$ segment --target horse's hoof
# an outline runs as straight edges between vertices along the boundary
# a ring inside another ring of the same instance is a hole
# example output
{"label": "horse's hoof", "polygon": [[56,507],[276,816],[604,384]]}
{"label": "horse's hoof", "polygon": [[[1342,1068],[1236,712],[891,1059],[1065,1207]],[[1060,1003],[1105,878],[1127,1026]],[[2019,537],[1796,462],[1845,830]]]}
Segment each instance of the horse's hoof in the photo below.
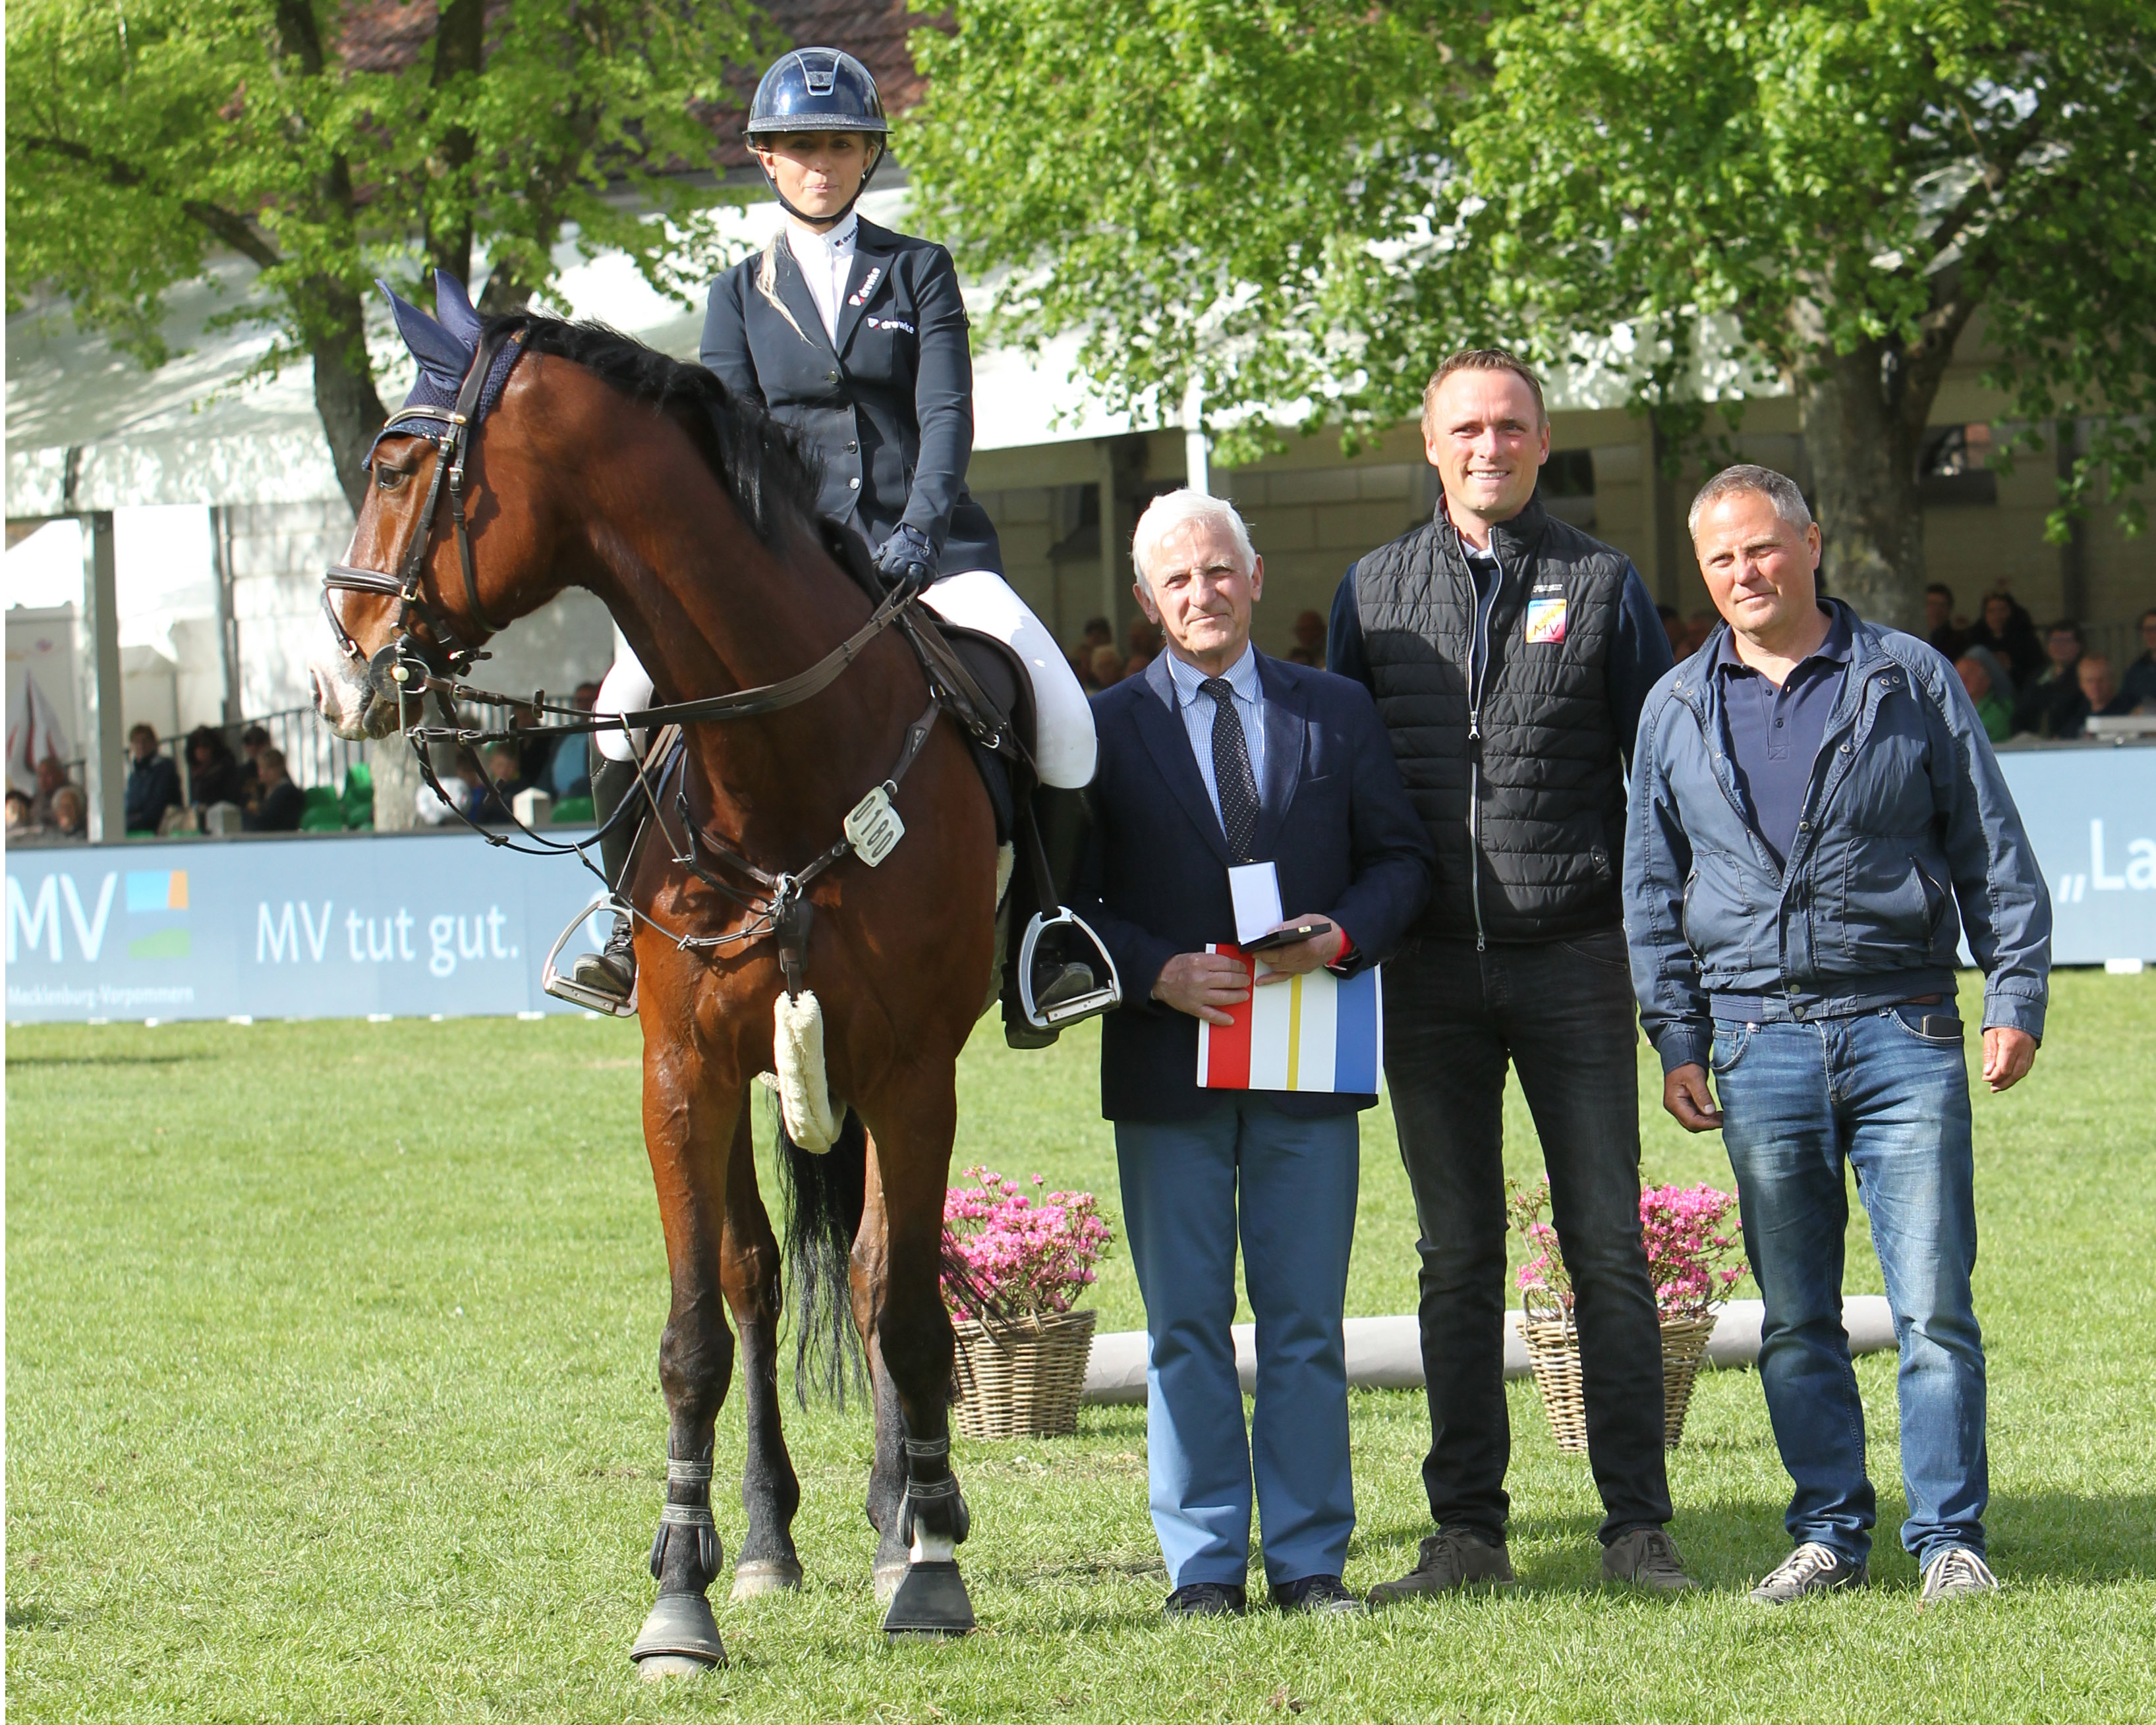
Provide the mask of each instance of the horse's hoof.
{"label": "horse's hoof", "polygon": [[732,1600],[738,1602],[781,1592],[800,1591],[804,1579],[800,1562],[791,1557],[748,1561],[737,1564],[731,1593]]}
{"label": "horse's hoof", "polygon": [[629,1655],[646,1678],[687,1674],[725,1664],[726,1656],[707,1599],[702,1594],[664,1593],[659,1596]]}
{"label": "horse's hoof", "polygon": [[955,1561],[927,1561],[910,1563],[891,1600],[882,1626],[887,1635],[961,1635],[971,1631],[977,1625],[967,1590]]}
{"label": "horse's hoof", "polygon": [[872,1572],[875,1601],[879,1605],[888,1605],[906,1579],[910,1565],[906,1560],[901,1560],[894,1563],[877,1564]]}

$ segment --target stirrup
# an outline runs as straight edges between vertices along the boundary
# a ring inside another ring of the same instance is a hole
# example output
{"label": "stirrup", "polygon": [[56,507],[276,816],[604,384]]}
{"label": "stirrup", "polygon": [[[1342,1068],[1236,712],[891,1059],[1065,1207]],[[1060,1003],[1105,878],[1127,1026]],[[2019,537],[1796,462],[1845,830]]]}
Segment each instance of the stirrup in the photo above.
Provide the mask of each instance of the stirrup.
{"label": "stirrup", "polygon": [[[1106,947],[1089,925],[1066,906],[1059,906],[1052,916],[1035,912],[1025,930],[1018,960],[1018,979],[1020,1005],[1027,1022],[1036,1030],[1058,1029],[1117,1008],[1122,1000],[1119,973]],[[1040,941],[1045,935],[1062,929],[1075,930],[1090,947],[1098,963],[1092,968],[1096,978],[1106,973],[1106,982],[1067,999],[1045,1005],[1037,1003],[1034,993],[1034,966]]]}
{"label": "stirrup", "polygon": [[632,1018],[637,1015],[637,992],[634,986],[625,1000],[581,984],[557,968],[557,959],[570,940],[598,911],[610,911],[618,916],[630,914],[618,901],[603,896],[596,897],[565,927],[548,952],[542,968],[542,985],[544,993],[591,1011],[618,1018]]}

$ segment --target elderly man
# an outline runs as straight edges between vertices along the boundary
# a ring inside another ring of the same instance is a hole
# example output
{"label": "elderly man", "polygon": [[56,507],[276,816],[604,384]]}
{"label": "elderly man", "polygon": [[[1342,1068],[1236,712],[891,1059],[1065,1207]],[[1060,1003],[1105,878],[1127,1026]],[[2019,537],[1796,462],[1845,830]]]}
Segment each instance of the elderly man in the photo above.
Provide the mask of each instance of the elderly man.
{"label": "elderly man", "polygon": [[1758,1369],[1782,1459],[1796,1486],[1785,1520],[1795,1549],[1752,1594],[1767,1604],[1864,1584],[1876,1504],[1866,1471],[1862,1410],[1840,1314],[1848,1167],[1856,1169],[1898,1333],[1904,1544],[1921,1565],[1924,1604],[1993,1590],[1982,1519],[1987,1500],[1984,1360],[1969,1287],[1976,1248],[1969,1091],[1954,969],[1961,933],[1985,972],[1983,1073],[1994,1092],[2008,1089],[2030,1070],[2046,1007],[2051,906],[2036,861],[1972,702],[1936,651],[1816,595],[1820,536],[1794,483],[1768,469],[1739,465],[1711,479],[1689,512],[1697,562],[1726,626],[1656,687],[1641,716],[1625,860],[1627,921],[1641,1017],[1665,1065],[1665,1107],[1687,1130],[1721,1129],[1743,1200],[1743,1235],[1765,1304]]}
{"label": "elderly man", "polygon": [[[1342,1322],[1358,1179],[1358,1114],[1376,1096],[1199,1087],[1199,1022],[1225,1027],[1250,993],[1242,963],[1208,947],[1236,942],[1240,921],[1229,869],[1250,865],[1294,912],[1275,927],[1314,931],[1265,953],[1259,988],[1323,967],[1350,978],[1387,957],[1425,898],[1429,851],[1368,695],[1347,680],[1258,654],[1249,637],[1265,574],[1239,516],[1226,502],[1181,490],[1155,501],[1137,526],[1133,550],[1138,603],[1167,638],[1163,655],[1093,700],[1100,747],[1092,832],[1076,903],[1115,959],[1126,1004],[1107,1018],[1102,1038],[1102,1111],[1115,1125],[1125,1227],[1147,1312],[1150,1503],[1171,1583],[1170,1616],[1239,1614],[1245,1607],[1254,1480],[1271,1597],[1283,1610],[1356,1610],[1342,1577],[1353,1519]],[[1238,1234],[1257,1335],[1256,1410],[1247,1441],[1232,1337]]]}
{"label": "elderly man", "polygon": [[1536,490],[1551,437],[1538,379],[1516,356],[1486,349],[1454,355],[1437,367],[1425,394],[1423,434],[1444,491],[1432,521],[1351,567],[1334,603],[1331,665],[1364,683],[1378,699],[1409,791],[1437,848],[1430,907],[1388,977],[1385,1071],[1421,1235],[1419,1322],[1432,1437],[1422,1475],[1435,1528],[1408,1574],[1372,1591],[1373,1604],[1512,1577],[1506,1543],[1510,1428],[1502,1376],[1506,1243],[1502,1104],[1508,1063],[1516,1070],[1541,1140],[1564,1257],[1576,1289],[1590,1462],[1605,1512],[1599,1531],[1604,1579],[1666,1590],[1690,1585],[1668,1535],[1659,1322],[1640,1238],[1635,1017],[1627,977],[1617,865],[1624,834],[1624,772],[1642,700],[1672,660],[1669,638],[1637,572],[1623,554],[1546,513]]}

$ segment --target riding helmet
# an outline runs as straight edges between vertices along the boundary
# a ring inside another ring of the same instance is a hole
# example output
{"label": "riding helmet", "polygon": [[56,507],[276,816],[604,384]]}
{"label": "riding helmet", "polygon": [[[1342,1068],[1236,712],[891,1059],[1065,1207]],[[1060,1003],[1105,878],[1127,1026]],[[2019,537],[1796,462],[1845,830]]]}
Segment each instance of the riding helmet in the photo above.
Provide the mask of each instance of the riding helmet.
{"label": "riding helmet", "polygon": [[745,131],[750,140],[774,134],[854,131],[886,137],[889,129],[874,79],[861,61],[838,49],[814,47],[788,51],[764,74],[756,92]]}

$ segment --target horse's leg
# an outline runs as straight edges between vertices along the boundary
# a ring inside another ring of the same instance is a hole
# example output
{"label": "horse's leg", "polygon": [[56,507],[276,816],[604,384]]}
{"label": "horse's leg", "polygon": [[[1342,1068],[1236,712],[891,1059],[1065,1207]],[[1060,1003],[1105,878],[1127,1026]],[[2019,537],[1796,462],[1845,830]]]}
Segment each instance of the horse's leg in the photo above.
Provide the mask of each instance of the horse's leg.
{"label": "horse's leg", "polygon": [[854,1313],[869,1365],[875,1427],[875,1455],[865,1508],[868,1519],[880,1537],[872,1572],[878,1603],[887,1604],[906,1574],[910,1548],[898,1533],[906,1480],[901,1415],[895,1387],[883,1359],[875,1319],[887,1271],[882,1182],[872,1137],[865,1173],[863,1215],[851,1255],[850,1278]]}
{"label": "horse's leg", "polygon": [[900,1415],[906,1481],[896,1533],[908,1549],[908,1569],[891,1601],[884,1627],[890,1633],[962,1634],[975,1625],[971,1605],[954,1557],[968,1531],[969,1513],[950,1463],[949,1411],[954,1336],[940,1288],[945,1190],[956,1116],[954,1071],[948,1062],[932,1076],[916,1067],[886,1088],[871,1119],[881,1180],[886,1271],[875,1304],[875,1333]]}
{"label": "horse's leg", "polygon": [[652,1034],[647,1023],[644,1112],[646,1137],[668,1252],[672,1301],[660,1350],[660,1378],[670,1410],[667,1497],[649,1559],[660,1594],[631,1651],[646,1677],[694,1672],[725,1661],[725,1653],[706,1593],[724,1560],[710,1504],[714,1427],[732,1373],[735,1344],[726,1324],[721,1284],[728,1160],[743,1108],[740,1091],[710,1089],[701,1051],[694,1044]]}
{"label": "horse's leg", "polygon": [[722,1264],[723,1292],[734,1319],[741,1348],[747,1446],[741,1492],[748,1526],[737,1563],[732,1596],[736,1600],[801,1587],[803,1574],[790,1529],[800,1501],[799,1485],[783,1437],[778,1383],[778,1332],[781,1311],[780,1250],[757,1186],[751,1132],[751,1111],[744,1106],[737,1127],[728,1164]]}

